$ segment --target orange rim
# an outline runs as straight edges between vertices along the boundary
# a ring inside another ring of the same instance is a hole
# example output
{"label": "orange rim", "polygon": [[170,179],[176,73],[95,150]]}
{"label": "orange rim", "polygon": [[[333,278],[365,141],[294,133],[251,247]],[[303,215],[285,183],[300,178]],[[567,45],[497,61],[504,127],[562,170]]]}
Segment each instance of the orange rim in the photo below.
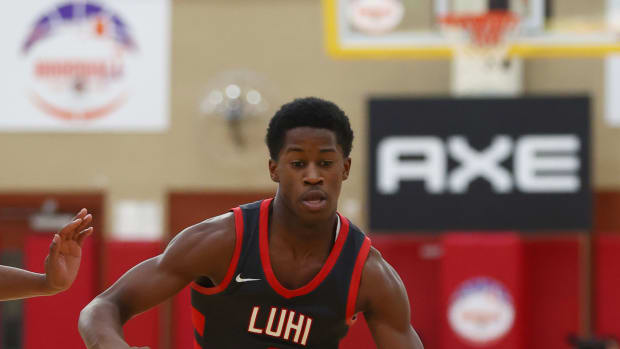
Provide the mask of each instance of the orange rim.
{"label": "orange rim", "polygon": [[516,27],[519,22],[519,17],[515,14],[509,11],[491,11],[486,13],[478,15],[473,15],[469,14],[463,15],[457,15],[451,14],[438,18],[443,25],[458,27],[470,32],[471,38],[474,43],[480,45],[497,45],[507,32]]}

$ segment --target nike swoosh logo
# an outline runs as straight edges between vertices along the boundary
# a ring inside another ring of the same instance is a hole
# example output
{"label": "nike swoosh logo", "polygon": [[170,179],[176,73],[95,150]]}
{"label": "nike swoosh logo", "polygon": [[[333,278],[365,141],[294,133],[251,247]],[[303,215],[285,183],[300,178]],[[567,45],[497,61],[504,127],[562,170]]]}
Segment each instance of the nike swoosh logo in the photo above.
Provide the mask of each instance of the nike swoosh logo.
{"label": "nike swoosh logo", "polygon": [[252,281],[258,281],[262,279],[246,278],[241,278],[241,274],[238,274],[235,279],[236,281],[236,282],[240,283]]}

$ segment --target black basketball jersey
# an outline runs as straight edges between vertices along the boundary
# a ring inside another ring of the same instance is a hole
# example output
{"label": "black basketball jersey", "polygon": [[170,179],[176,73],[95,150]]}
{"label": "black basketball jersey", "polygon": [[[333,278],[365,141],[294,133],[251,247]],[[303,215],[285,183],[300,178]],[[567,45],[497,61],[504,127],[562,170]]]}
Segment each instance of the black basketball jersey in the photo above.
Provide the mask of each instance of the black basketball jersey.
{"label": "black basketball jersey", "polygon": [[333,248],[319,273],[306,285],[293,290],[283,287],[276,278],[271,267],[268,244],[269,208],[272,198],[233,209],[236,226],[236,244],[230,266],[224,280],[214,287],[207,278],[201,278],[192,283],[191,298],[195,340],[194,348],[237,349],[291,349],[296,348],[335,349],[355,319],[355,307],[362,269],[370,248],[370,239],[343,216],[339,215],[341,224]]}

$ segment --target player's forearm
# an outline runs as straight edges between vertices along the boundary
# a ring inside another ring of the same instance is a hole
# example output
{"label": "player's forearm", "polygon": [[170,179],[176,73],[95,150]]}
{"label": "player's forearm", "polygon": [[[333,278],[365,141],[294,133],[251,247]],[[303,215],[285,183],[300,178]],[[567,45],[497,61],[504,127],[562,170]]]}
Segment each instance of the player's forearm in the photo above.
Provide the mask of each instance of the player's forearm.
{"label": "player's forearm", "polygon": [[117,305],[107,300],[97,297],[82,310],[80,314],[78,325],[81,336],[88,349],[118,349],[129,348],[123,337],[122,326],[123,322],[120,311]]}
{"label": "player's forearm", "polygon": [[60,290],[52,290],[47,283],[45,274],[35,273],[20,269],[7,266],[0,266],[0,301],[25,298],[37,296],[43,296],[55,294]]}

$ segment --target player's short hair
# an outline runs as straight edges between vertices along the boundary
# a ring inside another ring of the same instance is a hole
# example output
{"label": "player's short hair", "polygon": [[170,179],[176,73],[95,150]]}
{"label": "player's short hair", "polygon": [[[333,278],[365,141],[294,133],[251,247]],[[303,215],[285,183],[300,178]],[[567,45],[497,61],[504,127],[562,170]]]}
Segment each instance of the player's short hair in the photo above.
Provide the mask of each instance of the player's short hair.
{"label": "player's short hair", "polygon": [[285,135],[288,130],[299,127],[308,127],[326,129],[333,131],[336,136],[336,140],[342,149],[345,157],[349,156],[352,148],[352,144],[354,136],[347,116],[335,103],[314,97],[298,98],[289,103],[283,105],[274,115],[269,123],[265,140],[268,147],[271,159],[277,160],[280,152],[284,144]]}

